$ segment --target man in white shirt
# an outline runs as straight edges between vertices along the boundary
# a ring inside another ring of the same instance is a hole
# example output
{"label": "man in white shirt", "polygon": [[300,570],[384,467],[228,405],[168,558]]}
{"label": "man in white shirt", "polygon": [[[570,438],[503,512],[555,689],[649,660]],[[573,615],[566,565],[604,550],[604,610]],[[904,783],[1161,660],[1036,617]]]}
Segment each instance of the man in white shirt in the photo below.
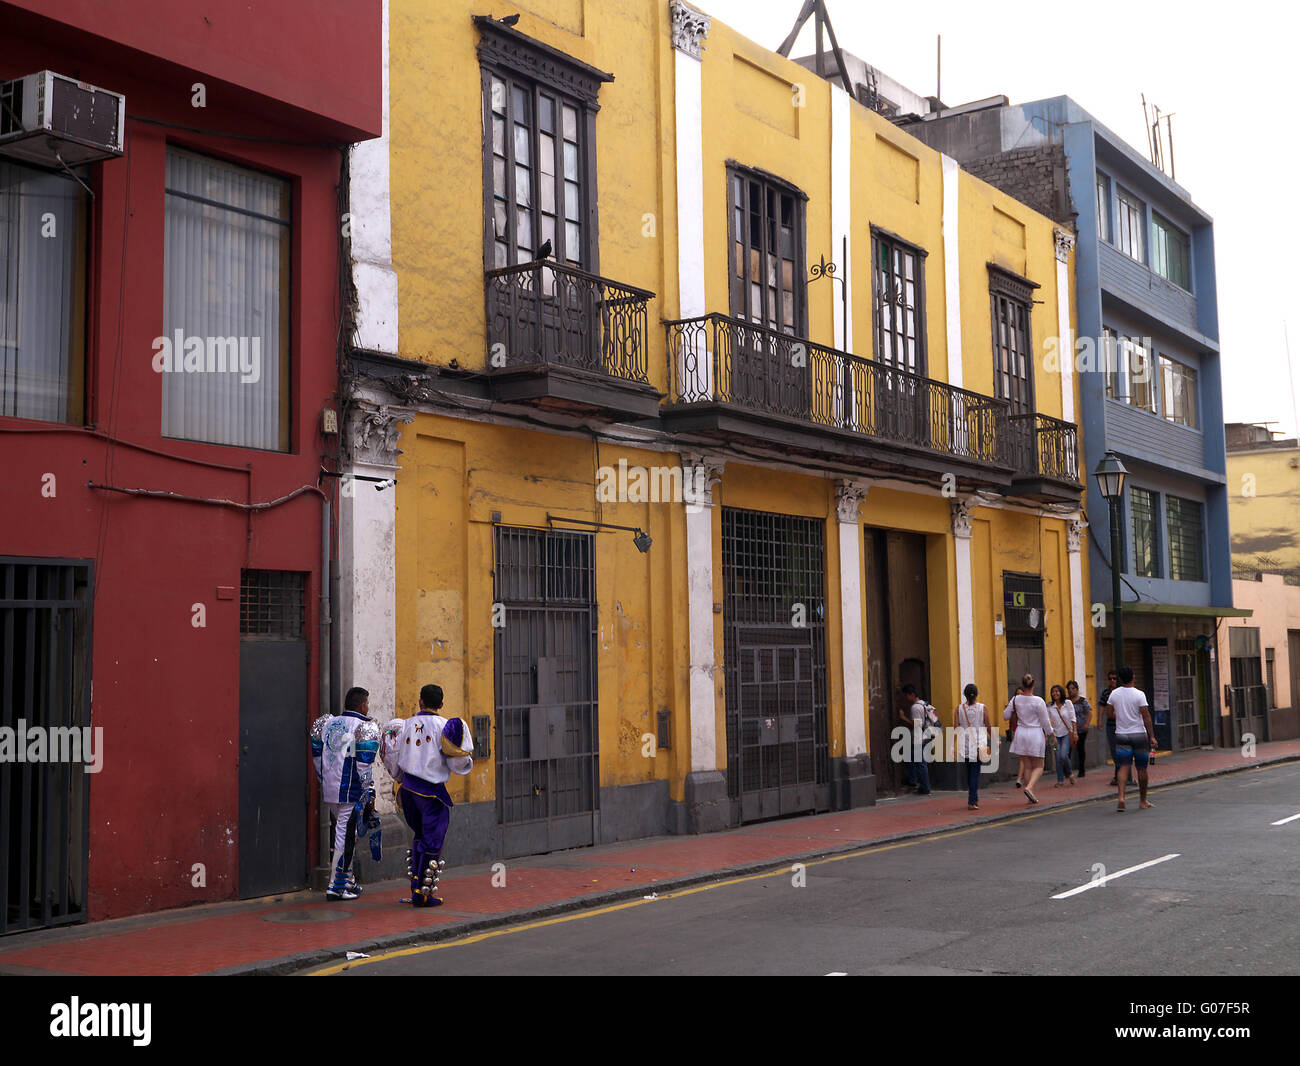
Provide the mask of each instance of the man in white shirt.
{"label": "man in white shirt", "polygon": [[1125,792],[1130,766],[1135,768],[1140,790],[1140,809],[1154,806],[1148,801],[1148,766],[1150,755],[1156,746],[1152,721],[1146,695],[1133,686],[1133,669],[1122,665],[1118,670],[1119,687],[1110,692],[1107,702],[1115,717],[1117,782],[1118,786],[1118,811],[1125,811]]}

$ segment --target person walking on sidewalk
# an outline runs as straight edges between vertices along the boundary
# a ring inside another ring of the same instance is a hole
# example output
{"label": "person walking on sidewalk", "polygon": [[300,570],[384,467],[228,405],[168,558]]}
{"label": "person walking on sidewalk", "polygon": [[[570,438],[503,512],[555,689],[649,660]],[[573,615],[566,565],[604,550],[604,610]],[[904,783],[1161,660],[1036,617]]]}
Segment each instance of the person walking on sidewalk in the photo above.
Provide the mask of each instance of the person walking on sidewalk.
{"label": "person walking on sidewalk", "polygon": [[1116,729],[1114,713],[1108,702],[1110,694],[1118,687],[1117,675],[1114,669],[1107,674],[1108,686],[1102,692],[1100,700],[1099,714],[1105,719],[1104,724],[1111,761],[1113,768],[1111,786],[1117,786],[1118,763],[1116,761]]}
{"label": "person walking on sidewalk", "polygon": [[333,862],[326,898],[332,901],[357,899],[361,893],[352,869],[357,833],[376,821],[373,811],[374,790],[372,784],[373,765],[379,746],[379,726],[368,714],[368,691],[355,686],[345,695],[343,715],[324,714],[314,722],[310,732],[311,753],[322,799],[331,812],[333,842]]}
{"label": "person walking on sidewalk", "polygon": [[907,709],[904,718],[911,728],[911,748],[910,783],[915,785],[917,795],[929,795],[931,791],[928,763],[925,757],[926,737],[929,724],[927,712],[927,705],[920,697],[915,686],[908,684],[902,687],[903,701]]}
{"label": "person walking on sidewalk", "polygon": [[1071,761],[1072,746],[1077,736],[1076,713],[1072,704],[1066,697],[1065,689],[1058,685],[1052,685],[1049,693],[1050,697],[1048,708],[1056,741],[1055,765],[1057,780],[1055,787],[1059,788],[1068,781],[1070,787],[1075,785],[1075,776]]}
{"label": "person walking on sidewalk", "polygon": [[395,719],[385,728],[382,751],[383,764],[395,781],[395,795],[404,818],[414,835],[408,862],[412,906],[419,907],[440,906],[443,901],[436,888],[445,863],[441,858],[453,803],[445,786],[451,774],[468,775],[473,767],[473,741],[466,723],[460,718],[446,718],[436,713],[443,707],[444,695],[440,686],[432,684],[421,687],[418,713],[409,719]]}
{"label": "person walking on sidewalk", "polygon": [[1093,709],[1086,697],[1081,693],[1077,682],[1071,679],[1066,686],[1066,695],[1074,707],[1076,718],[1077,744],[1074,748],[1077,776],[1081,778],[1086,775],[1086,743],[1093,717]]}
{"label": "person walking on sidewalk", "polygon": [[[1014,707],[1015,698],[1025,694],[1022,686],[1017,684],[1014,695],[1004,710],[1003,717],[1004,722],[1007,726],[1006,737],[1009,747],[1014,743],[1014,737],[1017,724],[1017,718]],[[1018,756],[1014,756],[1017,762],[1016,788],[1024,788],[1024,778],[1020,768],[1020,761]]]}
{"label": "person walking on sidewalk", "polygon": [[959,730],[957,737],[957,758],[964,762],[968,789],[968,810],[979,810],[978,799],[978,788],[981,765],[989,758],[988,747],[992,740],[992,731],[989,713],[985,705],[976,701],[978,694],[977,686],[972,683],[965,686],[964,693],[965,700],[955,709],[954,718]]}
{"label": "person walking on sidewalk", "polygon": [[1133,669],[1122,665],[1118,671],[1120,686],[1110,693],[1109,704],[1115,712],[1118,796],[1117,811],[1125,811],[1125,792],[1131,766],[1135,769],[1139,785],[1140,808],[1145,809],[1154,806],[1148,800],[1148,765],[1151,753],[1156,747],[1153,726],[1146,694],[1133,686]]}
{"label": "person walking on sidewalk", "polygon": [[1052,738],[1052,726],[1045,702],[1033,692],[1036,681],[1030,673],[1022,677],[1020,692],[1012,700],[1012,711],[1016,719],[1015,733],[1010,751],[1020,757],[1020,767],[1024,793],[1030,805],[1039,803],[1033,791],[1043,772],[1046,747]]}

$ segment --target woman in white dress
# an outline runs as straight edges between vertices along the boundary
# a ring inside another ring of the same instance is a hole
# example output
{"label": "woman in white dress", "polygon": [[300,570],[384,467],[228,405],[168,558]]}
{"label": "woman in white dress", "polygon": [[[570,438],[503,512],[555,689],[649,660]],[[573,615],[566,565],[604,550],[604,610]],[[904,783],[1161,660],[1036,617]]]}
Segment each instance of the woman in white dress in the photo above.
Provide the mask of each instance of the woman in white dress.
{"label": "woman in white dress", "polygon": [[1016,730],[1009,750],[1020,757],[1020,770],[1024,793],[1030,805],[1039,803],[1032,790],[1043,773],[1046,746],[1054,736],[1046,703],[1038,696],[1033,694],[1035,679],[1027,673],[1021,680],[1021,693],[1013,697],[1007,711],[1008,716],[1014,712],[1016,719]]}

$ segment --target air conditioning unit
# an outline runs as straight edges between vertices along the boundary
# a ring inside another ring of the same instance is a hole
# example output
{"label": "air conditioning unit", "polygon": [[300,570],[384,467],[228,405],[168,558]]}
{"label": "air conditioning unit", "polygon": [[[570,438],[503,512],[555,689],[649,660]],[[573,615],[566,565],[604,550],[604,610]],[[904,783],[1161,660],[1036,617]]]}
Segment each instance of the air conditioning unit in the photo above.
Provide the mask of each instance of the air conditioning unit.
{"label": "air conditioning unit", "polygon": [[48,70],[0,83],[0,155],[45,167],[59,169],[61,163],[70,167],[122,155],[125,118],[125,100],[123,96]]}

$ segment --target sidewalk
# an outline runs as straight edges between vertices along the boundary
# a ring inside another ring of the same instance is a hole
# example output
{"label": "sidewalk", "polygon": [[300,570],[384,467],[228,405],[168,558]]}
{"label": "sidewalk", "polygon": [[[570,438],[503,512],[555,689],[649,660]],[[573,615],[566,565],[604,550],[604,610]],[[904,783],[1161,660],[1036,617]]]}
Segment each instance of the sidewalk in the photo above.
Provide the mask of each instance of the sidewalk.
{"label": "sidewalk", "polygon": [[[1010,783],[981,788],[981,811],[967,812],[964,791],[883,800],[874,807],[786,819],[703,836],[661,837],[505,861],[506,886],[493,888],[491,863],[450,870],[440,886],[447,905],[426,912],[396,903],[408,887],[402,882],[369,885],[360,900],[328,904],[319,893],[303,893],[208,905],[8,937],[0,941],[0,974],[137,975],[280,974],[343,960],[348,950],[370,953],[631,898],[898,840],[927,836],[956,827],[1001,821],[1020,815],[1114,795],[1107,767],[1098,767],[1073,788],[1056,789],[1046,775],[1037,791],[1041,805],[1032,808]],[[1152,788],[1300,759],[1300,739],[1260,745],[1254,759],[1223,749],[1160,756],[1152,772]],[[1131,788],[1128,817],[1149,817],[1137,811],[1136,788]],[[406,840],[388,843],[405,849]]]}

